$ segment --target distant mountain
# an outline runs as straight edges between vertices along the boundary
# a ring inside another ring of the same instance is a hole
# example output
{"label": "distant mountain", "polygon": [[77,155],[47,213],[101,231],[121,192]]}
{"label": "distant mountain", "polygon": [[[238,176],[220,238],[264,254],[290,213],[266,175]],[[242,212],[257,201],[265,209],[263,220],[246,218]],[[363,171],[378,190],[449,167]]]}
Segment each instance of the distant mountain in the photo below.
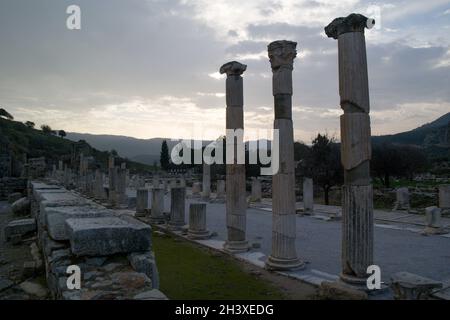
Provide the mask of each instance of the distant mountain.
{"label": "distant mountain", "polygon": [[436,147],[448,148],[450,145],[450,112],[449,112],[436,120],[409,131],[392,135],[376,136],[372,137],[373,143],[392,143],[410,145],[414,145],[424,147]]}
{"label": "distant mountain", "polygon": [[[98,135],[79,133],[67,133],[67,138],[74,141],[84,140],[95,148],[102,151],[107,151],[116,150],[120,156],[125,157],[133,161],[149,165],[153,165],[155,162],[159,165],[161,145],[164,140],[168,141],[169,153],[172,149],[180,140],[176,141],[169,139],[162,138],[140,139],[124,136],[106,135]],[[392,135],[376,136],[371,137],[373,144],[391,143],[396,144],[420,146],[433,155],[438,156],[447,156],[450,151],[450,112],[436,120],[409,131]],[[212,141],[204,141],[203,146],[208,144]],[[270,141],[267,146],[270,150]]]}

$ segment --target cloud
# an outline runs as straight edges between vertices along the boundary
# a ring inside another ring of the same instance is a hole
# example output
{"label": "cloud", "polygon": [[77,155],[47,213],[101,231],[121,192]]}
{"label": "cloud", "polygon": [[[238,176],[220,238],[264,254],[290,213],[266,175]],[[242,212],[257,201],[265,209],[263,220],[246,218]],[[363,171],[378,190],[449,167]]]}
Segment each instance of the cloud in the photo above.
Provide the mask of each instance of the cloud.
{"label": "cloud", "polygon": [[[324,36],[323,27],[334,18],[354,11],[366,13],[372,1],[302,1],[296,0],[218,1],[100,0],[96,1],[78,0],[82,13],[82,30],[75,32],[65,29],[66,7],[70,1],[0,1],[0,42],[9,44],[2,47],[0,59],[0,104],[20,120],[30,120],[64,130],[129,135],[139,137],[188,137],[208,135],[208,139],[216,138],[225,128],[225,76],[217,72],[221,65],[232,60],[239,60],[248,65],[244,77],[245,126],[249,128],[269,128],[273,126],[272,74],[267,56],[267,44],[273,40],[286,39],[297,41],[298,55],[294,63],[293,80],[294,89],[293,104],[295,138],[309,142],[318,131],[339,132],[339,100],[338,89],[337,42]],[[432,1],[380,2],[381,28],[366,30],[366,36],[373,131],[380,134],[413,128],[448,111],[450,74],[450,43],[444,2]],[[421,115],[417,117],[400,117],[401,112]]]}

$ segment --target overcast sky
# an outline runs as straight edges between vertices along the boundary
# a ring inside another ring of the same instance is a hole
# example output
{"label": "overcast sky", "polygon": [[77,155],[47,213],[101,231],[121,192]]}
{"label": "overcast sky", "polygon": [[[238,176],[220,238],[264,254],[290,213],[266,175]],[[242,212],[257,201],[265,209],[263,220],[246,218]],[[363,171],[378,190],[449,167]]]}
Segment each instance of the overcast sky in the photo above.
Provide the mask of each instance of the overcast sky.
{"label": "overcast sky", "polygon": [[[267,44],[275,40],[284,39],[297,41],[298,56],[294,63],[293,121],[296,139],[309,143],[315,134],[326,131],[339,137],[339,108],[337,61],[337,41],[326,37],[323,28],[334,18],[356,12],[377,18],[377,28],[366,31],[371,106],[372,134],[395,133],[415,128],[450,111],[450,1],[433,0],[397,1],[318,0],[314,1],[286,0],[199,0],[195,1],[121,0],[0,0],[0,105],[21,121],[32,120],[38,125],[48,124],[54,129],[87,133],[124,135],[142,138],[160,137],[179,138],[214,138],[225,132],[225,81],[218,73],[220,65],[235,59],[249,66],[244,74],[245,128],[264,129],[273,127],[273,99],[271,91],[271,72],[267,54]],[[66,8],[73,3],[81,7],[81,30],[67,30],[66,25]]]}

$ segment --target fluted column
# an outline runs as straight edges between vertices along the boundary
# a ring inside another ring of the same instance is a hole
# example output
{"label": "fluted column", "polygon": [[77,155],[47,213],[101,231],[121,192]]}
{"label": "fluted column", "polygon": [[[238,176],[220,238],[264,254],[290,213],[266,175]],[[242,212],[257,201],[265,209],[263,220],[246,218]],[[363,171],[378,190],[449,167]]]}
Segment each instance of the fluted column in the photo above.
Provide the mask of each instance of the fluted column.
{"label": "fluted column", "polygon": [[[226,163],[226,207],[227,229],[227,240],[224,245],[224,249],[233,252],[246,252],[249,248],[246,238],[246,195],[245,164],[238,164],[238,154],[236,146],[244,141],[238,141],[238,137],[233,137],[234,141],[226,141],[227,145],[227,152],[229,152],[229,148],[234,148],[234,154],[233,163]],[[244,129],[243,104],[243,80],[242,76],[247,66],[235,61],[224,64],[220,69],[220,74],[227,74],[226,85],[226,130]]]}
{"label": "fluted column", "polygon": [[297,54],[296,48],[297,42],[282,40],[270,43],[268,47],[268,53],[270,60],[273,76],[274,113],[275,113],[274,127],[279,133],[279,171],[273,176],[272,197],[272,251],[266,263],[267,269],[284,270],[289,270],[304,268],[304,263],[298,258],[296,250],[296,220],[295,197],[294,154],[293,126],[292,117],[292,81],[293,61]]}
{"label": "fluted column", "polygon": [[370,110],[366,50],[364,30],[367,25],[373,25],[374,21],[359,14],[351,14],[351,15],[333,20],[325,29],[327,36],[338,40],[340,105],[344,112],[340,119],[341,125],[341,161],[344,168],[344,184],[342,192],[342,267],[341,280],[350,284],[365,286],[367,277],[367,267],[373,264],[373,193],[370,175],[371,143],[370,119],[369,114]]}
{"label": "fluted column", "polygon": [[160,224],[164,223],[165,222],[164,211],[164,189],[162,188],[153,188],[152,191],[152,197],[151,210],[150,219],[151,223]]}
{"label": "fluted column", "polygon": [[171,202],[170,217],[169,226],[173,229],[181,229],[185,224],[185,207],[186,187],[171,187]]}
{"label": "fluted column", "polygon": [[189,209],[189,221],[188,236],[189,238],[199,240],[203,239],[207,239],[211,236],[208,230],[207,232],[206,225],[206,203],[191,203]]}

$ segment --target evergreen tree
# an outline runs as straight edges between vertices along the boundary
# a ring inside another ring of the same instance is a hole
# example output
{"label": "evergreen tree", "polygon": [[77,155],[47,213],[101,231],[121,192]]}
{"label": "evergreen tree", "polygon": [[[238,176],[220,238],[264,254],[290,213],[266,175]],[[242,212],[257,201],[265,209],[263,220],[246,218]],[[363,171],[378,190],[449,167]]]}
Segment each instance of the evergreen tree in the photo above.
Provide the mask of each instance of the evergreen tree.
{"label": "evergreen tree", "polygon": [[165,139],[162,143],[161,147],[160,160],[161,167],[163,170],[167,170],[169,168],[170,162],[168,145],[166,140]]}

